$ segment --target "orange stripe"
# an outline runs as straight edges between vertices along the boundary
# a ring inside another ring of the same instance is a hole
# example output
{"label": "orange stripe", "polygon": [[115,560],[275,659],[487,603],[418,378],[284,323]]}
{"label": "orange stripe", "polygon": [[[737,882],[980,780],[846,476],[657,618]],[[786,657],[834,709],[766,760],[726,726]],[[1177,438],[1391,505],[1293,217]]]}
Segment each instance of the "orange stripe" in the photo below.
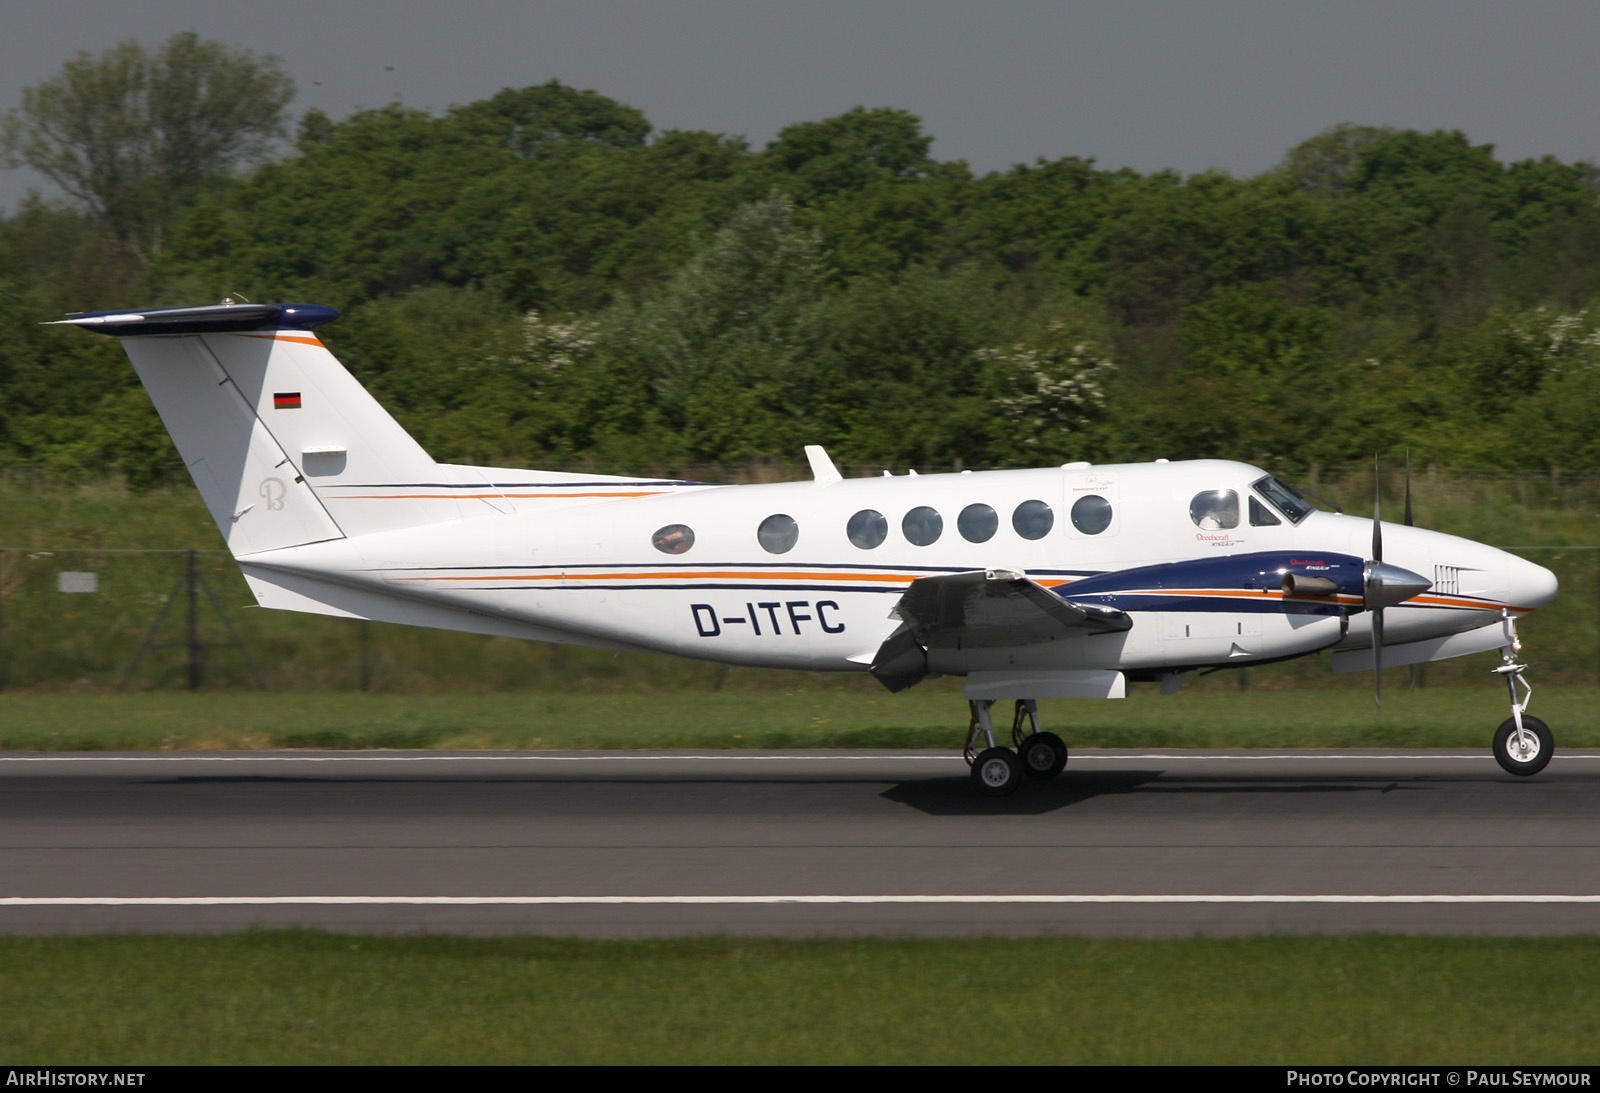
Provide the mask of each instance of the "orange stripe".
{"label": "orange stripe", "polygon": [[787,573],[766,571],[758,572],[682,571],[669,573],[658,572],[578,574],[492,575],[400,578],[404,580],[454,581],[563,580],[567,579],[582,580],[723,579],[819,580],[881,582],[914,581],[917,576],[902,574],[833,574],[802,572]]}
{"label": "orange stripe", "polygon": [[1170,596],[1283,599],[1297,603],[1324,603],[1357,604],[1362,602],[1361,596],[1341,595],[1333,597],[1289,596],[1278,590],[1178,589],[1141,589],[1123,590],[1114,594],[1125,595]]}
{"label": "orange stripe", "polygon": [[1488,600],[1455,598],[1440,596],[1425,596],[1419,595],[1406,602],[1422,603],[1445,606],[1468,607],[1489,610],[1498,610],[1501,605]]}
{"label": "orange stripe", "polygon": [[280,334],[241,334],[238,336],[269,340],[278,340],[316,346],[320,348],[326,348],[316,337],[295,336]]}
{"label": "orange stripe", "polygon": [[385,495],[330,495],[329,500],[364,499],[485,499],[508,498],[557,498],[610,497],[621,498],[651,496],[668,491],[641,491],[635,492],[534,493],[437,494]]}

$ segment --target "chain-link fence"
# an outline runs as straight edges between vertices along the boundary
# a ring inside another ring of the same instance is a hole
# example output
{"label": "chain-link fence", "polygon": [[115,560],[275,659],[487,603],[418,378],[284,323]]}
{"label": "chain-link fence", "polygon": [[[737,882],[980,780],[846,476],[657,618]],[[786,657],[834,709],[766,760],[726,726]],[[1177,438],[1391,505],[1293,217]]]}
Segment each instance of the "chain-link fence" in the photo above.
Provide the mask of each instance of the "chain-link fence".
{"label": "chain-link fence", "polygon": [[584,659],[608,660],[611,655],[475,635],[428,630],[259,608],[227,551],[72,549],[0,549],[0,688],[22,690],[268,689],[273,690],[411,690],[543,688],[565,673],[583,679],[596,673]]}
{"label": "chain-link fence", "polygon": [[[24,690],[232,688],[399,691],[568,689],[610,685],[671,689],[719,686],[721,668],[660,657],[613,655],[600,651],[260,609],[226,551],[0,549],[0,688]],[[1535,681],[1546,683],[1593,684],[1600,680],[1600,546],[1527,546],[1514,551],[1553,570],[1562,582],[1559,597],[1518,626]],[[1370,676],[1330,677],[1323,658],[1308,659],[1221,675],[1249,686],[1370,686]],[[1494,654],[1426,665],[1410,676],[1413,686],[1482,686]]]}

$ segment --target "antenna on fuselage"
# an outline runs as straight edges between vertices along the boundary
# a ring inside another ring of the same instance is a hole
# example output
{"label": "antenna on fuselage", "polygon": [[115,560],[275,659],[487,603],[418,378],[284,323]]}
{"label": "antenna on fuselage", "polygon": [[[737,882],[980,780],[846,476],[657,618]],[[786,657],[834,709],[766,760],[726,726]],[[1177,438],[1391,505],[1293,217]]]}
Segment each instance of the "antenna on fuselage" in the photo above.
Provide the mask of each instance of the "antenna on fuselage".
{"label": "antenna on fuselage", "polygon": [[842,481],[843,477],[823,447],[818,445],[808,445],[803,448],[816,484],[827,484]]}

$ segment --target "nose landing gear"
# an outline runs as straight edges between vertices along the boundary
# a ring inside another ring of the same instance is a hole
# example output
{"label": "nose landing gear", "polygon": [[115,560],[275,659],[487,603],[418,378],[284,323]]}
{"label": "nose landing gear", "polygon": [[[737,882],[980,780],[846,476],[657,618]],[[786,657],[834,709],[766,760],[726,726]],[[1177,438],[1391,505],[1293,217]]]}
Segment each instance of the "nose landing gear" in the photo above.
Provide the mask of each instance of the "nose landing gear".
{"label": "nose landing gear", "polygon": [[[1516,661],[1522,646],[1515,633],[1515,621],[1508,611],[1502,611],[1502,617],[1509,643],[1501,649],[1501,665],[1492,670],[1505,678],[1509,693],[1512,715],[1499,726],[1493,738],[1493,755],[1502,769],[1514,775],[1529,776],[1543,770],[1553,756],[1554,744],[1552,732],[1543,721],[1526,713],[1533,689],[1523,676],[1527,666]],[[1518,685],[1524,690],[1519,698]]]}

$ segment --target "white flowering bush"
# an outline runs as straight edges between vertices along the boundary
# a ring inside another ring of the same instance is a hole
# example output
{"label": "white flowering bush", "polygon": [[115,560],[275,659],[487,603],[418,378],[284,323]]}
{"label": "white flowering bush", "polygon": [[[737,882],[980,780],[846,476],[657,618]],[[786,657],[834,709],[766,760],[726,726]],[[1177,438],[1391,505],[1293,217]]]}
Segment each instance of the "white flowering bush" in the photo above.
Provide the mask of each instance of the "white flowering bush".
{"label": "white flowering bush", "polygon": [[1576,372],[1590,372],[1600,363],[1600,330],[1589,318],[1588,309],[1566,313],[1542,306],[1516,316],[1508,325],[1507,332],[1523,359],[1540,364],[1545,375],[1558,376]]}
{"label": "white flowering bush", "polygon": [[545,320],[537,310],[528,310],[521,319],[521,345],[511,362],[519,368],[555,374],[569,369],[593,350],[598,342],[597,324],[589,321],[553,322]]}
{"label": "white flowering bush", "polygon": [[1040,338],[1001,348],[979,349],[977,358],[990,372],[997,393],[994,402],[1007,421],[1014,446],[1024,452],[1071,452],[1076,436],[1102,415],[1106,404],[1105,380],[1117,367],[1092,340],[1072,337],[1065,323],[1052,320]]}

